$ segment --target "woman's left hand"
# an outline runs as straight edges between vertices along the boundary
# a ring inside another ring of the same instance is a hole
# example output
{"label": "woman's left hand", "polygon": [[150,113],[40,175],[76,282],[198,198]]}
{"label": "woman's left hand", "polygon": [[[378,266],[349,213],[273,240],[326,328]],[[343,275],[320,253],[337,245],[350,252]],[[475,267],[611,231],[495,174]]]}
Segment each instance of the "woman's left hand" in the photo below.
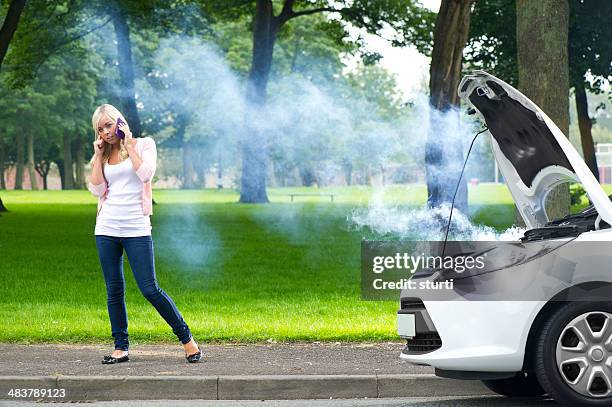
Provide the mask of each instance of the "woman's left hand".
{"label": "woman's left hand", "polygon": [[131,150],[135,145],[134,140],[132,136],[132,134],[127,123],[120,123],[122,124],[118,126],[120,130],[124,132],[125,136],[123,142],[126,148],[126,149]]}

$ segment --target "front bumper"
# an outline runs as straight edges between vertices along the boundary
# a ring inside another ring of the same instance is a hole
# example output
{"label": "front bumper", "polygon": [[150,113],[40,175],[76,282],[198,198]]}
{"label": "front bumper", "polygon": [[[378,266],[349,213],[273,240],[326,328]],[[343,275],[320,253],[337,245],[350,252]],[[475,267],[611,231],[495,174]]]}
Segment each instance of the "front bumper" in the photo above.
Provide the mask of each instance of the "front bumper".
{"label": "front bumper", "polygon": [[426,365],[445,370],[495,372],[517,372],[522,370],[527,338],[532,323],[540,309],[544,306],[545,301],[422,301],[417,298],[402,298],[402,309],[397,313],[413,313],[415,317],[415,337],[407,339],[407,344],[401,354],[401,358],[415,364]]}
{"label": "front bumper", "polygon": [[[434,324],[429,315],[422,301],[416,298],[409,298],[401,301],[401,308],[398,312],[398,333],[402,338],[407,339],[407,344],[403,352],[414,355],[429,353],[441,347],[442,343],[439,335]],[[414,326],[410,326],[410,320],[414,321]]]}

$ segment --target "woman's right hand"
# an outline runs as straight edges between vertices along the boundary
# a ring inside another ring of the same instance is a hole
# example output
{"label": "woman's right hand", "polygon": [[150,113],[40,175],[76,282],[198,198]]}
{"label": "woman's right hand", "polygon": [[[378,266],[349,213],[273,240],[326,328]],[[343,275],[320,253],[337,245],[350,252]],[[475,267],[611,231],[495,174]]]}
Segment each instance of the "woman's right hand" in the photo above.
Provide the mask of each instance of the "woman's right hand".
{"label": "woman's right hand", "polygon": [[95,155],[97,157],[101,157],[104,151],[104,143],[105,143],[101,136],[99,136],[99,137],[93,144]]}

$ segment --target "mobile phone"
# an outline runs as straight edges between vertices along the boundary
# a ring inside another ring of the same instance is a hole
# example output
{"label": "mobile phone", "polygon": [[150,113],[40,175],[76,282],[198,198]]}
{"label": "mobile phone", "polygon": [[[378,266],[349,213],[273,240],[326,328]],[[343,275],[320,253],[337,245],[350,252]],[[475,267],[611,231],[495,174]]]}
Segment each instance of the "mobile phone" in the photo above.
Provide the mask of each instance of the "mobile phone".
{"label": "mobile phone", "polygon": [[121,130],[119,128],[120,125],[125,124],[127,124],[120,118],[118,118],[116,123],[116,127],[115,134],[119,139],[124,139],[125,137],[125,133]]}

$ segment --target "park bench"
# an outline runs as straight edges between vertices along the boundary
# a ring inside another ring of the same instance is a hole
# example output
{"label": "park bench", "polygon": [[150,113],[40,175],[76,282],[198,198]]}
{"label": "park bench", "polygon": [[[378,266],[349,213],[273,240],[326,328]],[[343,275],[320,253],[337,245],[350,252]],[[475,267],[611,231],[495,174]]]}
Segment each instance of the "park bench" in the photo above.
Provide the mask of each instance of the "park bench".
{"label": "park bench", "polygon": [[334,202],[334,198],[335,194],[321,193],[294,193],[290,194],[287,194],[291,197],[291,202],[294,202],[294,197],[313,196],[326,196],[330,197],[331,202]]}

